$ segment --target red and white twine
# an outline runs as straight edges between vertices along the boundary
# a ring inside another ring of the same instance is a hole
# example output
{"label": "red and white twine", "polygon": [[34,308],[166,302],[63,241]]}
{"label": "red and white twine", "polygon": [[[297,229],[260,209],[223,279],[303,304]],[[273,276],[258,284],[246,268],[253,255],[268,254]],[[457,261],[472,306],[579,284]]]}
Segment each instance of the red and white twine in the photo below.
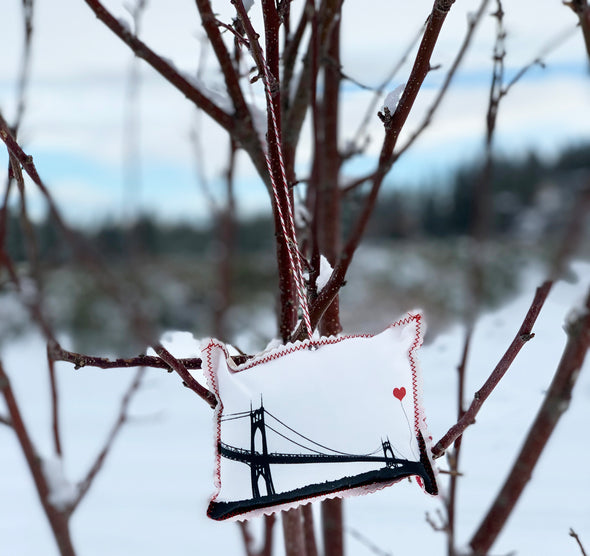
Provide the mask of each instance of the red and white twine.
{"label": "red and white twine", "polygon": [[281,139],[272,97],[270,73],[268,66],[262,57],[262,63],[264,71],[264,82],[268,109],[271,116],[274,137],[276,142],[278,157],[281,173],[281,183],[287,207],[287,222],[284,216],[279,197],[277,184],[273,172],[268,148],[264,151],[275,203],[287,249],[290,265],[295,281],[297,295],[308,337],[312,338],[313,331],[310,316],[300,254],[297,243],[296,232],[293,213],[293,208],[291,203],[287,178],[283,159]]}

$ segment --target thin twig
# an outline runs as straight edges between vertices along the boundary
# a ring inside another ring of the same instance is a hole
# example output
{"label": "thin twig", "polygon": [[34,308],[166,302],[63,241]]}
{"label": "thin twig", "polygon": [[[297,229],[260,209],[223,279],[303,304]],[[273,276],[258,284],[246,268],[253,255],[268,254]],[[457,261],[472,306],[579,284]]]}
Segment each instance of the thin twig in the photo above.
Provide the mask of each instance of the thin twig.
{"label": "thin twig", "polygon": [[351,527],[347,527],[346,531],[349,535],[355,539],[370,551],[378,556],[393,556],[391,552],[386,551],[377,546],[371,539],[362,534],[357,530]]}
{"label": "thin twig", "polygon": [[61,431],[59,415],[59,395],[55,370],[54,360],[49,355],[49,350],[47,353],[47,360],[50,383],[51,403],[51,411],[52,433],[55,454],[58,458],[62,458],[63,456],[61,437]]}
{"label": "thin twig", "polygon": [[221,35],[216,18],[209,0],[196,0],[196,4],[201,18],[201,22],[218,61],[226,86],[229,95],[236,111],[235,116],[236,121],[250,122],[251,132],[255,133],[254,129],[251,125],[251,115],[246,103],[239,81],[239,74],[236,70],[230,54]]}
{"label": "thin twig", "polygon": [[68,514],[57,509],[50,501],[50,488],[42,466],[43,460],[39,455],[32,441],[27,428],[22,417],[18,403],[13,393],[9,379],[4,369],[2,362],[0,360],[0,393],[3,397],[9,414],[11,423],[26,460],[29,470],[31,474],[42,506],[52,529],[53,534],[62,556],[76,556],[69,531]]}
{"label": "thin twig", "polygon": [[574,528],[570,528],[569,533],[570,536],[574,538],[578,545],[580,549],[582,556],[587,556],[587,554],[581,541],[578,534],[572,529]]}
{"label": "thin twig", "polygon": [[590,5],[587,0],[571,0],[569,1],[563,1],[564,5],[570,7],[578,17],[589,60],[590,62]]}
{"label": "thin twig", "polygon": [[172,65],[152,50],[142,41],[135,36],[97,0],[84,0],[97,17],[101,21],[130,48],[140,58],[144,60],[196,105],[205,112],[230,133],[235,133],[235,120],[201,92],[195,85],[191,83]]}
{"label": "thin twig", "polygon": [[468,49],[478,25],[482,18],[490,0],[482,0],[481,4],[476,13],[468,16],[468,28],[458,52],[450,68],[445,77],[444,81],[421,124],[413,133],[406,143],[396,152],[395,157],[398,158],[405,153],[421,134],[431,123],[434,116],[440,106],[461,63]]}
{"label": "thin twig", "polygon": [[176,358],[160,344],[155,344],[153,347],[156,352],[165,363],[181,377],[185,386],[192,390],[204,400],[214,409],[217,404],[217,400],[214,394],[201,385],[188,371],[181,360]]}
{"label": "thin twig", "polygon": [[12,427],[12,422],[8,416],[4,416],[0,415],[0,424],[10,427]]}
{"label": "thin twig", "polygon": [[532,329],[553,285],[553,281],[545,281],[541,286],[537,288],[535,296],[519,330],[509,347],[496,366],[482,387],[475,393],[473,401],[460,420],[454,425],[449,430],[436,444],[432,449],[432,453],[435,458],[442,456],[450,445],[471,425],[475,422],[475,418],[481,407],[503,377],[522,348],[534,336]]}
{"label": "thin twig", "polygon": [[26,104],[26,93],[30,76],[33,29],[34,0],[22,0],[23,19],[24,29],[24,38],[23,51],[18,82],[17,96],[18,100],[15,119],[12,129],[15,135],[17,135],[24,115]]}
{"label": "thin twig", "polygon": [[426,25],[422,25],[410,42],[400,58],[394,65],[384,80],[380,83],[376,89],[372,99],[367,108],[364,116],[356,132],[352,141],[353,144],[358,144],[364,134],[366,129],[371,121],[375,116],[375,111],[382,96],[385,89],[401,68],[406,62],[409,56],[424,33]]}
{"label": "thin twig", "polygon": [[305,556],[318,556],[319,552],[317,546],[314,525],[313,507],[312,504],[304,504],[301,508],[303,523],[303,530],[305,545]]}
{"label": "thin twig", "polygon": [[506,522],[531,477],[535,467],[559,420],[569,406],[574,388],[590,344],[590,289],[583,306],[577,309],[577,315],[566,323],[566,329],[568,340],[549,389],[511,470],[505,482],[492,505],[469,543],[475,554],[487,554]]}
{"label": "thin twig", "polygon": [[249,521],[239,521],[238,524],[242,538],[243,543],[246,556],[255,556],[253,549],[254,539],[250,531],[249,525]]}
{"label": "thin twig", "polygon": [[343,196],[355,190],[367,182],[374,179],[375,175],[375,171],[371,171],[371,172],[363,176],[356,178],[352,181],[348,183],[341,188]]}
{"label": "thin twig", "polygon": [[448,525],[446,520],[444,516],[438,507],[435,512],[439,522],[436,522],[429,512],[426,512],[425,517],[426,521],[435,532],[443,532],[448,533]]}
{"label": "thin twig", "polygon": [[[446,521],[447,543],[447,555],[452,556],[456,553],[455,546],[457,499],[457,491],[458,477],[463,476],[459,471],[459,464],[463,437],[462,435],[454,440],[452,451],[448,452],[447,457],[451,470],[447,472],[450,476],[448,491],[448,496],[445,502],[445,506],[447,515]],[[464,404],[467,361],[468,357],[474,330],[471,325],[466,331],[460,363],[457,368],[458,375],[457,386],[457,421],[461,420],[465,413],[465,409]],[[442,473],[446,472],[441,470]]]}
{"label": "thin twig", "polygon": [[96,477],[102,468],[106,459],[112,448],[115,441],[128,419],[129,406],[134,396],[138,391],[145,373],[145,367],[140,367],[136,372],[132,381],[126,391],[122,399],[118,415],[109,433],[105,442],[83,480],[78,485],[78,492],[76,497],[68,507],[67,511],[71,514],[88,493]]}

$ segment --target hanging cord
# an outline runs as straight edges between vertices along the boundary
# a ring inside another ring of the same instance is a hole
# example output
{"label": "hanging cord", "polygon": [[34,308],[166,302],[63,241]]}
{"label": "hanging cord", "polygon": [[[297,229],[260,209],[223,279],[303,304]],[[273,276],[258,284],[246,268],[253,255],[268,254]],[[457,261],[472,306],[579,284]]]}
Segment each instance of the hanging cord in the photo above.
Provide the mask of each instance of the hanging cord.
{"label": "hanging cord", "polygon": [[272,96],[270,72],[265,60],[261,55],[264,72],[264,82],[268,108],[271,116],[274,137],[277,145],[278,158],[281,171],[281,182],[287,205],[287,222],[284,217],[278,194],[278,188],[273,175],[271,162],[268,147],[264,152],[271,183],[274,199],[287,249],[290,267],[294,277],[298,299],[307,333],[311,341],[313,332],[302,269],[301,256],[298,247],[292,206],[283,158],[281,141]]}

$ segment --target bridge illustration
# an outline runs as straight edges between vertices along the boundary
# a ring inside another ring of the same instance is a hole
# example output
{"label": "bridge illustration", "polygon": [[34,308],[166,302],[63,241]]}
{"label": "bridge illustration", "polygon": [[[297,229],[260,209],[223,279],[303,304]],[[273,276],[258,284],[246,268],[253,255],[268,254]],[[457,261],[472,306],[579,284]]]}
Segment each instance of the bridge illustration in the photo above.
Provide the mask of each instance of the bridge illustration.
{"label": "bridge illustration", "polygon": [[[249,466],[252,494],[252,499],[230,502],[212,501],[207,512],[213,519],[222,519],[260,507],[280,504],[336,491],[348,489],[380,482],[393,482],[407,476],[416,475],[421,477],[428,492],[435,493],[436,487],[430,463],[426,455],[424,440],[419,432],[417,437],[421,460],[415,461],[397,457],[388,438],[380,440],[380,445],[375,451],[365,454],[352,454],[330,448],[298,432],[265,409],[261,401],[260,408],[222,416],[222,423],[235,420],[250,419],[250,449],[235,447],[219,441],[218,452],[220,456]],[[354,463],[352,462],[383,463],[381,468],[352,476],[344,476],[340,479],[309,485],[285,492],[275,488],[271,472],[271,465],[336,463]],[[269,451],[267,436],[267,429],[308,453],[286,453]],[[265,489],[265,495],[261,494],[259,485],[262,479]],[[284,432],[277,430],[280,426]]]}

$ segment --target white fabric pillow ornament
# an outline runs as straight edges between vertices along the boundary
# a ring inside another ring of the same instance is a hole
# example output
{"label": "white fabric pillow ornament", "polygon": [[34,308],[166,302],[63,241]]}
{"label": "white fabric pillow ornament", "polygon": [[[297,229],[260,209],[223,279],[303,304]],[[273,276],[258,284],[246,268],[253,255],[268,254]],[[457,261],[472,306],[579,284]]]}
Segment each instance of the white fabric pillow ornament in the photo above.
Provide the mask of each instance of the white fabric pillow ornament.
{"label": "white fabric pillow ornament", "polygon": [[431,438],[428,434],[420,400],[420,380],[416,352],[422,341],[422,315],[416,312],[394,323],[379,335],[328,337],[285,345],[266,351],[238,365],[230,358],[224,345],[214,339],[208,342],[203,352],[207,382],[219,401],[215,411],[216,434],[215,491],[208,508],[208,516],[216,520],[250,518],[256,515],[288,509],[303,503],[331,498],[370,493],[395,483],[406,477],[413,477],[426,492],[435,495],[438,491],[430,450]]}

